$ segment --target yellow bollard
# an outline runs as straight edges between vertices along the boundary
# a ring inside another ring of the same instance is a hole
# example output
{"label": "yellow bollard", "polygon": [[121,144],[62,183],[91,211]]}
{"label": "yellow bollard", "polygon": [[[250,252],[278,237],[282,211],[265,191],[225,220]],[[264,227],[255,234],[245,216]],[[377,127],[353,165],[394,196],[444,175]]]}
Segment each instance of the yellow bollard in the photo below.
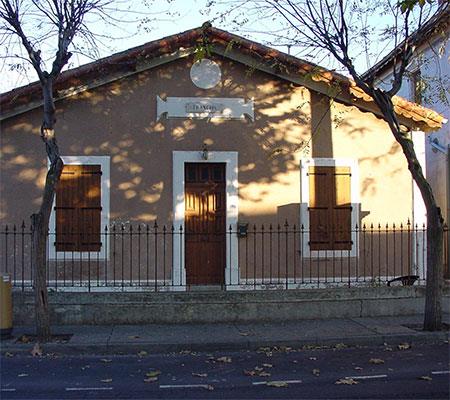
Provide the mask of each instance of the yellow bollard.
{"label": "yellow bollard", "polygon": [[12,328],[12,290],[11,286],[10,275],[4,274],[0,276],[0,335],[1,339],[6,339],[11,336]]}

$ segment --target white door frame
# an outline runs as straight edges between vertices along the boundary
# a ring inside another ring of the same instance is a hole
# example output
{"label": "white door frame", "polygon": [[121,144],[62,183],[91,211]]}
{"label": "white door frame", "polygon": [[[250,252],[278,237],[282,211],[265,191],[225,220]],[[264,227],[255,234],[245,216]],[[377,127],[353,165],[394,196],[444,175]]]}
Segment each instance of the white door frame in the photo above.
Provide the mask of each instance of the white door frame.
{"label": "white door frame", "polygon": [[[172,281],[175,291],[178,286],[181,290],[185,290],[186,284],[186,278],[184,240],[179,239],[180,226],[185,233],[185,163],[225,163],[226,173],[226,231],[231,226],[235,233],[238,219],[238,152],[232,152],[212,151],[207,153],[208,157],[206,160],[202,158],[203,151],[173,151],[173,210],[175,234],[173,238],[173,262]],[[226,256],[225,285],[235,284],[239,284],[238,253],[237,249],[238,241],[236,234],[226,234]]]}

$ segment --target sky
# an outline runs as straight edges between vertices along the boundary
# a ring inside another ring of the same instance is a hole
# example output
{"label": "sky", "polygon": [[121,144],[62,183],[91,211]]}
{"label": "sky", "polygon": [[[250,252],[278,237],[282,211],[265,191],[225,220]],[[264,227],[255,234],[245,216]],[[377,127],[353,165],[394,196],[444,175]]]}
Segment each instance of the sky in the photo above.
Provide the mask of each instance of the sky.
{"label": "sky", "polygon": [[[102,26],[100,33],[106,36],[113,36],[115,40],[100,39],[97,54],[93,54],[90,58],[75,52],[66,69],[80,65],[144,43],[200,26],[206,21],[213,20],[213,25],[237,34],[249,37],[254,40],[264,43],[268,36],[263,32],[271,30],[270,22],[257,22],[249,25],[249,29],[236,32],[232,18],[227,18],[225,22],[214,18],[217,14],[226,13],[230,7],[230,0],[220,0],[209,13],[206,5],[209,0],[119,0],[132,9],[129,13],[120,17],[132,21],[138,18],[146,17],[146,21],[143,25],[130,22],[119,24],[121,29],[102,25],[96,20],[91,26]],[[20,61],[14,63],[11,71],[11,59],[0,58],[3,62],[0,66],[1,75],[0,82],[0,92],[2,93],[37,80],[37,76],[30,65],[24,70]],[[313,60],[326,67],[330,67],[327,63],[329,59]],[[20,46],[12,53],[26,56]],[[277,49],[288,53],[287,45],[281,44]],[[361,60],[359,64],[364,72],[366,67]],[[297,55],[298,51],[293,47],[291,53]],[[0,51],[0,56],[4,54],[4,49]],[[36,29],[31,23],[31,29]],[[169,16],[165,13],[169,11]]]}

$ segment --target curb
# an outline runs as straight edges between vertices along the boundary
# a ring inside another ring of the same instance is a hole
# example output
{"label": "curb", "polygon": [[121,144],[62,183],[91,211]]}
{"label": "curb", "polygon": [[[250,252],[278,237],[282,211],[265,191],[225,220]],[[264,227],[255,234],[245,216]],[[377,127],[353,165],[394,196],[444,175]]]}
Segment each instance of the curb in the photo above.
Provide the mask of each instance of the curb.
{"label": "curb", "polygon": [[[184,351],[202,352],[221,351],[236,351],[243,350],[254,351],[264,347],[289,347],[295,349],[299,349],[310,346],[314,347],[333,348],[340,344],[350,347],[361,346],[380,346],[385,344],[394,345],[406,342],[412,344],[432,344],[449,341],[449,332],[418,332],[414,334],[372,335],[364,336],[316,338],[292,340],[251,340],[230,342],[184,343],[157,343],[151,342],[125,343],[83,344],[69,343],[52,343],[41,345],[45,353],[55,353],[59,355],[136,355],[140,351],[145,351],[149,354],[174,353]],[[30,353],[34,344],[1,343],[1,353],[23,354]]]}

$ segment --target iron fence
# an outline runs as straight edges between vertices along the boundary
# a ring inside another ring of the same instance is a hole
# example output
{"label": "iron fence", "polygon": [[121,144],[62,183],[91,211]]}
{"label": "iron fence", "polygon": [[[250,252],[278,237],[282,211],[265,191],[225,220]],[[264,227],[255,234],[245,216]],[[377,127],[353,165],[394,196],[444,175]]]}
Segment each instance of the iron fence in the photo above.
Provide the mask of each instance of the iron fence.
{"label": "iron fence", "polygon": [[[208,286],[216,286],[228,289],[266,289],[315,288],[335,286],[382,285],[401,277],[409,277],[396,280],[401,284],[423,283],[425,279],[426,263],[426,226],[412,225],[408,222],[403,224],[375,224],[356,226],[351,230],[351,245],[346,250],[311,250],[310,241],[311,232],[300,225],[286,223],[230,226],[225,232],[206,233],[186,232],[183,226],[159,226],[156,222],[151,224],[111,224],[100,233],[100,251],[57,251],[55,232],[49,232],[47,243],[47,279],[49,288],[55,290],[81,290],[85,291],[118,290],[149,290],[156,291],[192,289],[202,283],[191,278],[197,272],[191,269],[186,250],[187,243],[193,240],[204,244],[214,235],[223,246],[223,259],[219,264],[221,271],[218,282],[202,282]],[[32,288],[33,275],[32,266],[31,228],[23,223],[19,225],[4,225],[0,232],[0,266],[2,272],[10,274],[14,287],[23,290]],[[448,277],[448,254],[449,232],[446,227],[444,238],[444,267]],[[196,251],[188,256],[196,258],[200,269],[207,255]],[[80,236],[80,243],[87,234],[70,232]]]}

